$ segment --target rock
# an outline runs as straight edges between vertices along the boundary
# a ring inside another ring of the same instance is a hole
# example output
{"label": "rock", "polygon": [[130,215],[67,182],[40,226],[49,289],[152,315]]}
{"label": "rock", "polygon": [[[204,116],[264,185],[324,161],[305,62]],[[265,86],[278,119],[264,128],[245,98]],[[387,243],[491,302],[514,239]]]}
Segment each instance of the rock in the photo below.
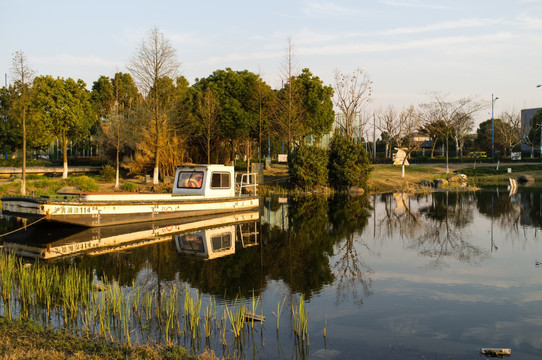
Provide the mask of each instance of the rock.
{"label": "rock", "polygon": [[449,185],[449,182],[445,179],[435,179],[433,182],[435,187],[437,188],[441,188],[445,187]]}
{"label": "rock", "polygon": [[351,186],[348,190],[348,194],[351,196],[356,196],[363,195],[364,193],[364,189],[359,187]]}
{"label": "rock", "polygon": [[420,181],[420,185],[428,187],[433,187],[434,185],[434,183],[432,181],[427,179],[424,179]]}
{"label": "rock", "polygon": [[529,175],[521,175],[517,177],[517,181],[522,185],[530,185],[534,183],[535,181],[534,177],[533,177]]}
{"label": "rock", "polygon": [[458,174],[456,175],[451,177],[447,180],[451,183],[466,183],[468,180],[467,176],[464,174]]}

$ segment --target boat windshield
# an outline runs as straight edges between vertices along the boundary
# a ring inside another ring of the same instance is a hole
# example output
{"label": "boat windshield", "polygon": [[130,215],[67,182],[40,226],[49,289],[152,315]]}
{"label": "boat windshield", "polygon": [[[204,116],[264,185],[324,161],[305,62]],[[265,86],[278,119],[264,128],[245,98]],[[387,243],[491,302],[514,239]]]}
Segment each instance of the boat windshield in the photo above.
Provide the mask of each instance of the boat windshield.
{"label": "boat windshield", "polygon": [[196,188],[198,189],[202,187],[204,173],[201,171],[183,171],[179,174],[177,186],[179,188]]}

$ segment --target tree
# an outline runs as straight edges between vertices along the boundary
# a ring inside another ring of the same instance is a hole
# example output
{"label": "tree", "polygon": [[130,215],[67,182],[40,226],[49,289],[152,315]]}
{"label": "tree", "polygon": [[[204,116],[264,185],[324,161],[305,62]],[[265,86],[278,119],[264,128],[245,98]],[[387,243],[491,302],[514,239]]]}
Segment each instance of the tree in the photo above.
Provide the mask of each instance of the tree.
{"label": "tree", "polygon": [[318,140],[324,135],[331,131],[334,120],[333,101],[332,102],[333,92],[332,86],[325,86],[318,76],[314,76],[306,67],[295,80],[298,85],[300,99],[303,110],[300,119],[303,131],[302,136],[312,135]]}
{"label": "tree", "polygon": [[537,111],[531,119],[530,122],[531,127],[528,136],[529,142],[531,145],[531,157],[533,157],[535,147],[540,146],[540,151],[541,151],[540,155],[542,158],[542,110]]}
{"label": "tree", "polygon": [[439,120],[432,122],[427,122],[423,123],[419,133],[429,136],[432,141],[431,158],[433,158],[435,149],[439,142],[443,143],[444,141],[441,130],[445,125],[441,120]]}
{"label": "tree", "polygon": [[70,78],[65,80],[61,78],[54,79],[52,76],[41,76],[35,78],[32,89],[31,104],[34,118],[33,122],[45,125],[44,132],[49,132],[57,138],[62,148],[63,156],[63,178],[67,178],[68,170],[67,154],[68,140],[75,142],[89,136],[91,127],[96,123],[96,114],[92,106],[90,99],[90,94],[86,89],[86,84],[81,80],[75,81]]}
{"label": "tree", "polygon": [[155,165],[154,163],[153,183],[157,185],[159,178],[159,171],[160,159],[159,155],[161,136],[167,136],[165,130],[167,119],[168,107],[173,105],[168,100],[170,94],[159,92],[159,82],[164,78],[176,79],[178,70],[180,64],[177,59],[175,51],[168,39],[160,32],[158,28],[153,28],[139,46],[134,56],[130,61],[127,67],[136,80],[141,92],[145,98],[149,110],[152,115],[152,120],[149,125],[153,127],[154,153]]}
{"label": "tree", "polygon": [[337,124],[343,133],[350,138],[353,138],[355,131],[355,120],[359,119],[358,127],[362,130],[364,125],[361,116],[362,112],[371,101],[372,91],[372,84],[365,70],[358,68],[351,74],[344,74],[337,70],[334,75],[335,103],[341,114],[341,119]]}
{"label": "tree", "polygon": [[366,188],[369,175],[372,169],[370,163],[366,150],[361,143],[354,144],[351,138],[336,131],[332,138],[330,146],[328,167],[329,171],[329,180],[333,187],[338,189],[353,186]]}
{"label": "tree", "polygon": [[[215,140],[218,147],[222,141],[225,146],[229,145],[229,158],[232,162],[241,144],[245,144],[245,154],[247,158],[251,158],[251,144],[259,140],[262,123],[269,112],[271,88],[257,75],[246,70],[238,71],[227,68],[223,70],[215,70],[208,78],[197,79],[193,87],[196,92],[203,96],[207,88],[211,88],[217,98],[220,105],[217,116],[217,127],[218,133]],[[193,110],[197,113],[197,102],[193,102]]]}
{"label": "tree", "polygon": [[131,120],[134,116],[134,109],[139,102],[139,94],[134,82],[130,74],[124,73],[116,73],[112,80],[105,76],[101,76],[93,85],[91,97],[101,119],[100,126],[101,131],[100,136],[101,143],[105,150],[114,149],[115,153],[115,166],[116,170],[115,183],[115,188],[119,188],[120,168],[120,155],[122,150],[127,143],[129,139],[130,126]]}
{"label": "tree", "polygon": [[499,116],[502,120],[502,126],[497,128],[496,130],[502,137],[505,144],[506,148],[508,148],[508,155],[512,156],[511,153],[515,147],[521,144],[521,117],[518,111],[505,111]]}
{"label": "tree", "polygon": [[262,156],[262,137],[265,133],[269,134],[269,124],[268,120],[272,111],[274,100],[274,93],[270,86],[265,83],[262,78],[260,74],[258,74],[258,80],[254,86],[252,90],[252,94],[257,100],[257,105],[258,121],[258,161],[261,162]]}
{"label": "tree", "polygon": [[471,97],[467,97],[461,98],[455,101],[446,101],[447,95],[435,92],[429,94],[432,102],[420,104],[420,113],[424,124],[428,124],[441,121],[443,126],[438,131],[444,139],[446,146],[446,173],[449,173],[449,140],[452,138],[458,139],[460,135],[456,134],[459,128],[466,128],[471,121],[474,114],[482,108],[481,104],[475,99]]}
{"label": "tree", "polygon": [[399,116],[400,131],[399,135],[400,141],[400,145],[406,153],[401,164],[401,177],[405,177],[405,164],[413,151],[419,148],[420,144],[415,138],[420,133],[420,129],[422,124],[422,120],[418,113],[415,110],[413,105],[402,111]]}
{"label": "tree", "polygon": [[18,97],[13,86],[3,87],[0,90],[0,149],[2,156],[5,152],[7,158],[7,153],[16,151],[16,149],[20,147],[22,140],[21,128],[20,123],[18,123],[13,115],[14,109],[14,103]]}
{"label": "tree", "polygon": [[15,87],[17,90],[19,96],[17,104],[19,118],[22,125],[22,172],[21,195],[26,195],[26,156],[27,144],[26,115],[28,104],[28,93],[33,80],[34,72],[28,65],[26,57],[22,51],[18,51],[13,54],[12,65],[12,72],[15,79]]}
{"label": "tree", "polygon": [[297,85],[295,81],[296,74],[295,49],[291,37],[288,37],[288,42],[285,57],[282,66],[281,73],[283,84],[282,88],[277,93],[277,106],[275,126],[277,134],[282,134],[286,133],[287,141],[287,151],[289,155],[294,139],[299,138],[300,128],[300,124],[298,120],[302,112],[302,108],[300,104]]}
{"label": "tree", "polygon": [[394,145],[398,143],[400,132],[401,134],[401,125],[399,121],[397,110],[392,106],[394,105],[390,105],[378,115],[378,122],[376,126],[381,132],[381,133],[387,135],[382,137],[386,144],[385,151],[385,157],[391,157],[392,149]]}
{"label": "tree", "polygon": [[200,125],[199,128],[199,133],[205,144],[207,159],[207,164],[211,164],[211,145],[218,133],[218,117],[220,109],[220,104],[218,98],[210,87],[205,89],[204,93],[197,98],[196,115],[199,120]]}
{"label": "tree", "polygon": [[291,158],[288,163],[289,167],[289,174],[293,185],[305,189],[326,186],[328,179],[328,172],[327,168],[328,158],[326,150],[316,146],[310,146],[306,144],[301,144],[291,152]]}

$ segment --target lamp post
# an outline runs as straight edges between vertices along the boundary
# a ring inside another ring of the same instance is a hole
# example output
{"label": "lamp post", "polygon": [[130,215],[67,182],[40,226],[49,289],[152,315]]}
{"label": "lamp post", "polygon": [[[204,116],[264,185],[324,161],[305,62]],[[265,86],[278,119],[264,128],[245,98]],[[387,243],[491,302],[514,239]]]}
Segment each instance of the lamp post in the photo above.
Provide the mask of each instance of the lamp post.
{"label": "lamp post", "polygon": [[494,94],[492,94],[491,111],[491,120],[492,126],[491,143],[491,147],[492,159],[494,160],[495,153],[494,146],[494,106],[497,99],[499,99],[498,97],[494,97]]}
{"label": "lamp post", "polygon": [[[540,157],[542,162],[542,123],[538,126],[540,126],[541,139],[540,140]],[[539,88],[542,87],[542,84],[539,84],[535,87]]]}

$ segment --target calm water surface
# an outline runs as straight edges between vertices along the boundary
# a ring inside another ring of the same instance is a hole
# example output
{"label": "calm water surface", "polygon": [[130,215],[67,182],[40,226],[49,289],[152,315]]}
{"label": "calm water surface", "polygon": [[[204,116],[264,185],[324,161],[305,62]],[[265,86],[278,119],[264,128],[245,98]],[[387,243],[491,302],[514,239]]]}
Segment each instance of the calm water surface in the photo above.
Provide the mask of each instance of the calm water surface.
{"label": "calm water surface", "polygon": [[[199,256],[185,253],[203,246],[193,235],[203,236],[204,231],[168,237],[165,241],[141,242],[141,246],[95,255],[64,256],[55,262],[68,261],[93,272],[97,279],[115,279],[128,291],[133,283],[142,284],[150,290],[171,287],[198,289],[203,295],[203,309],[211,297],[219,307],[245,299],[249,305],[253,289],[262,299],[262,312],[268,319],[226,350],[216,338],[207,344],[218,354],[233,355],[245,358],[284,359],[301,358],[322,359],[471,359],[479,357],[479,348],[486,347],[511,348],[513,359],[540,359],[542,355],[542,265],[537,265],[542,259],[542,192],[523,189],[513,196],[501,189],[476,192],[442,193],[414,196],[398,193],[355,198],[334,198],[262,199],[261,220],[246,225],[241,236],[238,224],[232,232],[221,226],[220,238],[210,245],[217,252]],[[308,341],[298,341],[292,330],[291,305],[297,306],[302,293],[308,310]],[[54,230],[35,232],[21,242],[44,243],[66,250],[74,240],[50,240]],[[204,340],[196,342],[180,339],[181,344],[202,352],[206,345]],[[276,304],[285,301],[278,333],[275,322]],[[18,225],[11,218],[9,223],[2,223],[3,232]],[[82,236],[92,239],[97,234],[82,232]],[[234,343],[232,335],[228,333],[229,344]]]}

